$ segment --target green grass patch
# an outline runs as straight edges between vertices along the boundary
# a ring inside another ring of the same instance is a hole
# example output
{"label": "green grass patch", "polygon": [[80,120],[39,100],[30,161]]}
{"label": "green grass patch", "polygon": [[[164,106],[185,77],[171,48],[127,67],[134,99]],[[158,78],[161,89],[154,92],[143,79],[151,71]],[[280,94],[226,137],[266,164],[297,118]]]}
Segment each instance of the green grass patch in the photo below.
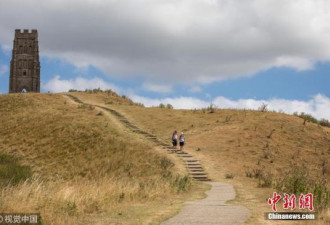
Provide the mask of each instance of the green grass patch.
{"label": "green grass patch", "polygon": [[12,156],[0,153],[0,186],[5,186],[9,184],[13,184],[13,185],[17,184],[21,181],[24,181],[32,176],[32,172],[30,168],[28,166],[24,166],[20,165],[17,159]]}

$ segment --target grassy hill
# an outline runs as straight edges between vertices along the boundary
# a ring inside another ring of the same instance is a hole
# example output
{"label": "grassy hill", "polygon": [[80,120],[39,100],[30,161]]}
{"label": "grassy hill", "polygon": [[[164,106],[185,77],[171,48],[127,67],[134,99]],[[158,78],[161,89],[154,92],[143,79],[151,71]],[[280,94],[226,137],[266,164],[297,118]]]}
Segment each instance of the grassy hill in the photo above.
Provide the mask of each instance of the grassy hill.
{"label": "grassy hill", "polygon": [[[168,155],[157,149],[148,142],[129,132],[110,115],[93,107],[75,104],[66,97],[59,94],[12,94],[0,96],[0,212],[40,212],[46,224],[137,224],[156,223],[173,214],[180,207],[180,203],[189,197],[201,195],[206,187],[196,184],[192,184],[182,164],[174,157]],[[130,100],[109,92],[96,98],[119,105],[134,105]]]}
{"label": "grassy hill", "polygon": [[298,117],[281,113],[246,110],[175,110],[163,108],[146,108],[131,104],[120,104],[110,101],[105,93],[91,94],[80,92],[74,94],[85,102],[108,106],[117,110],[138,126],[156,135],[165,141],[170,142],[171,133],[176,129],[185,133],[187,143],[186,150],[200,160],[213,180],[225,181],[233,184],[238,194],[235,202],[247,206],[252,212],[252,216],[247,222],[251,224],[265,224],[264,213],[271,210],[267,203],[267,199],[272,196],[273,190],[297,194],[311,192],[315,193],[315,203],[317,210],[321,209],[317,223],[329,223],[329,184],[330,172],[328,166],[330,158],[330,128],[307,122]]}

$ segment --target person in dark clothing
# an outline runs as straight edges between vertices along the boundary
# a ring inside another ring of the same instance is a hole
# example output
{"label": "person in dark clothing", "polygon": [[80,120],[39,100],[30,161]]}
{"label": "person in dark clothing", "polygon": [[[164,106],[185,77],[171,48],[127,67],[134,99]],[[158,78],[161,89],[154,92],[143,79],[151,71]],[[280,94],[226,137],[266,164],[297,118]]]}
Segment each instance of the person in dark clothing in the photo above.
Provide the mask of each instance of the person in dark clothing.
{"label": "person in dark clothing", "polygon": [[176,149],[177,145],[177,143],[178,137],[176,129],[172,135],[172,141],[173,147],[175,147]]}
{"label": "person in dark clothing", "polygon": [[185,137],[183,132],[182,131],[179,139],[180,145],[180,150],[183,150],[183,148],[185,144]]}

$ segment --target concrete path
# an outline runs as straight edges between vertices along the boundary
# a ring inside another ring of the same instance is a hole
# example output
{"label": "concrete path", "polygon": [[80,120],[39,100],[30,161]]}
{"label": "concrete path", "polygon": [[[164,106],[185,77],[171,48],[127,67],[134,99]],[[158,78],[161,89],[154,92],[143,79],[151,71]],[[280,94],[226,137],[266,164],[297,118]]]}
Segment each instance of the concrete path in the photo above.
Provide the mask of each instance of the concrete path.
{"label": "concrete path", "polygon": [[212,189],[206,192],[207,196],[205,199],[198,200],[187,202],[186,201],[186,205],[179,214],[168,220],[162,223],[162,225],[224,225],[241,224],[247,219],[250,214],[248,210],[244,206],[226,204],[226,201],[230,200],[235,198],[235,192],[232,185],[224,183],[218,182],[204,182],[212,185]]}

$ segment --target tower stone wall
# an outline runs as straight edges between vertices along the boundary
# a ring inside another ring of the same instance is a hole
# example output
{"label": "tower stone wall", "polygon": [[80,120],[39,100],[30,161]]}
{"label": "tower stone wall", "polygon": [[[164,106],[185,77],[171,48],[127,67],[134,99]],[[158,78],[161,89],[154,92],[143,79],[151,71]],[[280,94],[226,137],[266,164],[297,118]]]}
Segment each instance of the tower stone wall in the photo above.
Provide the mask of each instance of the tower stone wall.
{"label": "tower stone wall", "polygon": [[10,72],[9,93],[15,93],[24,91],[29,92],[40,92],[40,68],[39,55],[38,38],[38,34],[37,30],[30,31],[26,29],[22,31],[16,28],[15,32],[15,36],[13,45],[12,58],[10,65]]}

